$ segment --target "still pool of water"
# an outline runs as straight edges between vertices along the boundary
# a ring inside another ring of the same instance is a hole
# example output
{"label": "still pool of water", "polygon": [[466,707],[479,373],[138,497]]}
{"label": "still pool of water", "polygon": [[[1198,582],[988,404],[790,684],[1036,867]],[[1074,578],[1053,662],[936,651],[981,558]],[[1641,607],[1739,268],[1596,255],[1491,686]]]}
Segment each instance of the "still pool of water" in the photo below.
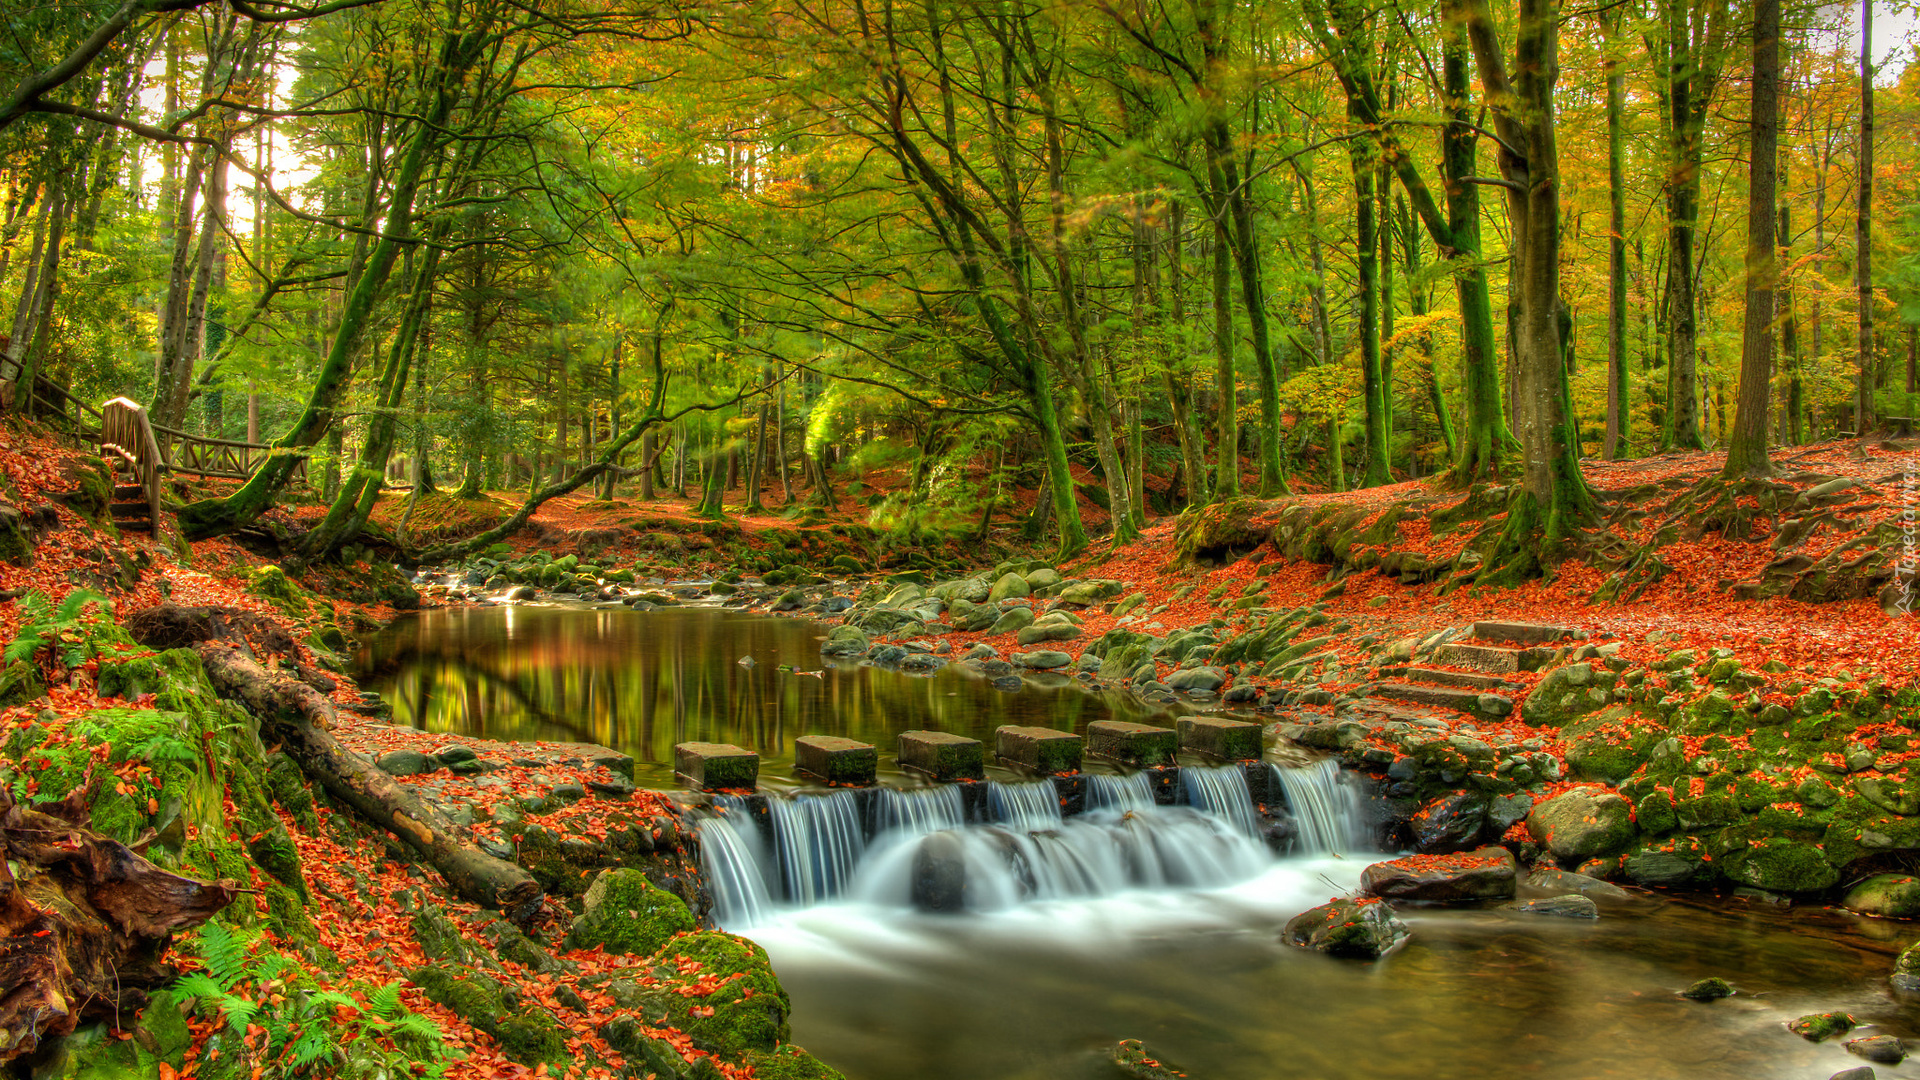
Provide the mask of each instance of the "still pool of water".
{"label": "still pool of water", "polygon": [[[1368,856],[1280,858],[1226,886],[1136,889],[942,916],[858,894],[774,907],[740,931],[767,947],[793,1002],[793,1038],[856,1080],[1085,1080],[1106,1076],[1097,1051],[1120,1038],[1139,1038],[1204,1080],[1478,1080],[1512,1078],[1659,1080],[1815,1080],[1859,1064],[1838,1041],[1809,1045],[1783,1025],[1808,1011],[1851,1011],[1871,1034],[1920,1035],[1920,1014],[1884,984],[1894,956],[1920,929],[1826,909],[1752,907],[1733,901],[1649,898],[1593,921],[1524,916],[1498,909],[1403,911],[1414,940],[1376,965],[1337,961],[1279,944],[1278,932],[1290,915],[1354,889]],[[735,742],[761,751],[770,780],[789,777],[793,738],[816,732],[890,745],[895,732],[924,726],[980,736],[1003,722],[1077,729],[1129,707],[1067,686],[1007,695],[958,670],[922,679],[880,669],[823,667],[815,624],[717,612],[499,608],[430,612],[397,623],[362,655],[362,683],[388,696],[401,723],[496,738],[593,740],[634,754],[643,782],[670,785],[671,745],[691,739]],[[1730,979],[1739,996],[1700,1005],[1674,992],[1708,974]],[[1880,1077],[1920,1077],[1920,1066],[1877,1067]],[[783,663],[819,677],[778,671]]]}
{"label": "still pool of water", "polygon": [[1083,732],[1089,722],[1110,718],[1170,724],[1169,713],[1148,710],[1123,695],[1093,695],[1059,675],[1030,675],[1023,693],[997,691],[986,678],[955,666],[921,677],[854,664],[824,663],[818,648],[827,631],[814,622],[703,609],[638,612],[620,609],[503,606],[433,610],[401,618],[371,641],[358,658],[360,684],[392,702],[396,722],[425,729],[505,740],[586,741],[615,748],[636,758],[636,779],[644,786],[673,787],[672,746],[689,740],[734,743],[761,754],[763,783],[792,784],[793,739],[806,734],[834,735],[876,744],[883,773],[892,769],[895,738],[900,731],[928,728],[990,740],[993,727],[1015,723]]}

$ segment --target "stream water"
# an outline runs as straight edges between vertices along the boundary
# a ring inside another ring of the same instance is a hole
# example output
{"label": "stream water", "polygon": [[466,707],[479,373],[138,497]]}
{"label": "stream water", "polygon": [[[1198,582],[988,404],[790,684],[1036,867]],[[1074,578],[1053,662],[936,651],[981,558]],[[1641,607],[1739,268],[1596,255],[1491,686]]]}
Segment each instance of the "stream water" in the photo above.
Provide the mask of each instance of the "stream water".
{"label": "stream water", "polygon": [[[1819,1078],[1858,1064],[1837,1041],[1811,1045],[1785,1031],[1785,1022],[1810,1011],[1850,1011],[1873,1034],[1916,1035],[1919,1016],[1887,991],[1883,977],[1911,929],[1823,908],[1778,909],[1713,898],[1651,897],[1594,921],[1524,916],[1498,909],[1404,911],[1413,941],[1376,965],[1337,961],[1279,944],[1278,931],[1290,916],[1353,888],[1370,857],[1351,793],[1328,764],[1274,770],[1296,823],[1295,854],[1276,858],[1257,837],[1238,770],[1182,770],[1180,806],[1157,806],[1143,776],[1110,773],[1088,779],[1085,812],[1063,820],[1046,786],[1002,773],[971,820],[955,787],[887,790],[862,805],[849,793],[808,792],[789,782],[792,738],[833,733],[880,744],[885,769],[894,732],[923,726],[979,736],[1006,722],[1074,729],[1129,707],[1066,687],[1005,694],[956,670],[922,679],[870,668],[822,668],[812,624],[703,611],[633,612],[520,608],[431,612],[398,623],[363,656],[364,684],[389,696],[400,722],[497,738],[590,739],[635,755],[643,782],[669,783],[671,744],[691,738],[735,742],[760,750],[775,796],[758,822],[739,804],[702,825],[703,855],[724,925],[765,945],[793,1001],[793,1038],[856,1080],[1011,1080],[1106,1077],[1099,1051],[1119,1038],[1139,1038],[1201,1079],[1344,1078],[1371,1080]],[[1739,995],[1700,1005],[1674,992],[1706,974],[1730,979]],[[927,880],[945,882],[950,910],[925,911]],[[1878,1068],[1880,1077],[1920,1076],[1910,1065]]]}

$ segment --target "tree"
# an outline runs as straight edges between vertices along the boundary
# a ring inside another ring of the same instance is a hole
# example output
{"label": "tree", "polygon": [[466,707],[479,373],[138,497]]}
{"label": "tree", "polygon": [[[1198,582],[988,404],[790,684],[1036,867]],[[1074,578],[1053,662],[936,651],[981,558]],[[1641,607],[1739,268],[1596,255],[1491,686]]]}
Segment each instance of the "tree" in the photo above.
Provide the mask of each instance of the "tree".
{"label": "tree", "polygon": [[1767,447],[1771,385],[1777,268],[1775,197],[1777,158],[1780,1],[1755,0],[1752,48],[1752,98],[1749,147],[1749,188],[1742,353],[1736,418],[1723,475],[1728,480],[1768,475],[1772,470]]}

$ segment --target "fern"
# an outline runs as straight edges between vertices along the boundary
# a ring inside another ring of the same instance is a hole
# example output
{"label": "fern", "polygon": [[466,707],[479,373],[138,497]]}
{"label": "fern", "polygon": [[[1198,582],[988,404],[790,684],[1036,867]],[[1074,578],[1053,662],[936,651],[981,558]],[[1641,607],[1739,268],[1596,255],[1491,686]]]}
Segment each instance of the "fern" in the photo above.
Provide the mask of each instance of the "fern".
{"label": "fern", "polygon": [[[63,667],[72,668],[85,661],[93,652],[91,641],[95,630],[112,621],[112,602],[102,594],[90,589],[77,589],[70,592],[55,609],[41,593],[29,593],[18,600],[22,620],[17,633],[3,654],[7,664],[30,659],[42,648],[67,645],[59,660]],[[89,612],[87,608],[97,604],[101,611]]]}
{"label": "fern", "polygon": [[386,983],[372,990],[367,996],[366,1011],[384,1020],[392,1021],[406,1016],[405,1011],[400,1002],[400,986],[396,983]]}
{"label": "fern", "polygon": [[229,992],[248,976],[248,949],[253,939],[251,935],[241,935],[217,922],[205,924],[200,933],[201,957],[209,975],[223,992]]}

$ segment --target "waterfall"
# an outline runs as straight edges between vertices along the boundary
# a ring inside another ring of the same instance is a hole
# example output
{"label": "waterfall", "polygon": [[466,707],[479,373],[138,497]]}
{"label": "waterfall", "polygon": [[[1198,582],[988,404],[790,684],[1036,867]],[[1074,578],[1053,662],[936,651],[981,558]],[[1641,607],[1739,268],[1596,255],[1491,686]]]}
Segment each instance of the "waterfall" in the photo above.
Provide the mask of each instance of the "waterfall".
{"label": "waterfall", "polygon": [[1044,781],[1014,784],[990,783],[988,787],[989,802],[996,821],[1018,831],[1033,831],[1059,828],[1062,820],[1059,798],[1052,782]]}
{"label": "waterfall", "polygon": [[1239,765],[1213,767],[1190,767],[1181,769],[1181,777],[1190,805],[1229,822],[1241,834],[1250,837],[1257,835],[1258,827],[1244,773]]}
{"label": "waterfall", "polygon": [[1297,827],[1297,847],[1309,853],[1345,854],[1365,849],[1367,829],[1361,798],[1353,787],[1342,782],[1340,769],[1333,759],[1327,758],[1296,768],[1271,767]]}
{"label": "waterfall", "polygon": [[1113,809],[1123,811],[1148,809],[1156,805],[1150,777],[1143,771],[1118,776],[1089,774],[1084,776],[1086,810]]}
{"label": "waterfall", "polygon": [[877,904],[907,904],[936,912],[1001,910],[1024,902],[1107,896],[1131,889],[1218,887],[1253,878],[1271,861],[1263,845],[1221,819],[1185,806],[1130,811],[1100,810],[1069,819],[1051,830],[1032,832],[993,826],[940,831],[871,859],[861,867],[851,894]]}
{"label": "waterfall", "polygon": [[875,818],[875,833],[896,831],[909,835],[919,835],[943,829],[957,828],[964,823],[964,806],[962,793],[958,785],[941,785],[929,788],[907,789],[886,788],[881,790]]}
{"label": "waterfall", "polygon": [[752,926],[764,921],[773,906],[767,886],[764,847],[757,828],[748,818],[738,799],[721,799],[723,813],[702,820],[697,828],[703,870],[715,902],[715,918],[726,926]]}
{"label": "waterfall", "polygon": [[774,798],[768,800],[784,899],[793,904],[807,905],[839,895],[865,850],[865,838],[854,792],[845,790],[823,795],[799,795],[790,799]]}

